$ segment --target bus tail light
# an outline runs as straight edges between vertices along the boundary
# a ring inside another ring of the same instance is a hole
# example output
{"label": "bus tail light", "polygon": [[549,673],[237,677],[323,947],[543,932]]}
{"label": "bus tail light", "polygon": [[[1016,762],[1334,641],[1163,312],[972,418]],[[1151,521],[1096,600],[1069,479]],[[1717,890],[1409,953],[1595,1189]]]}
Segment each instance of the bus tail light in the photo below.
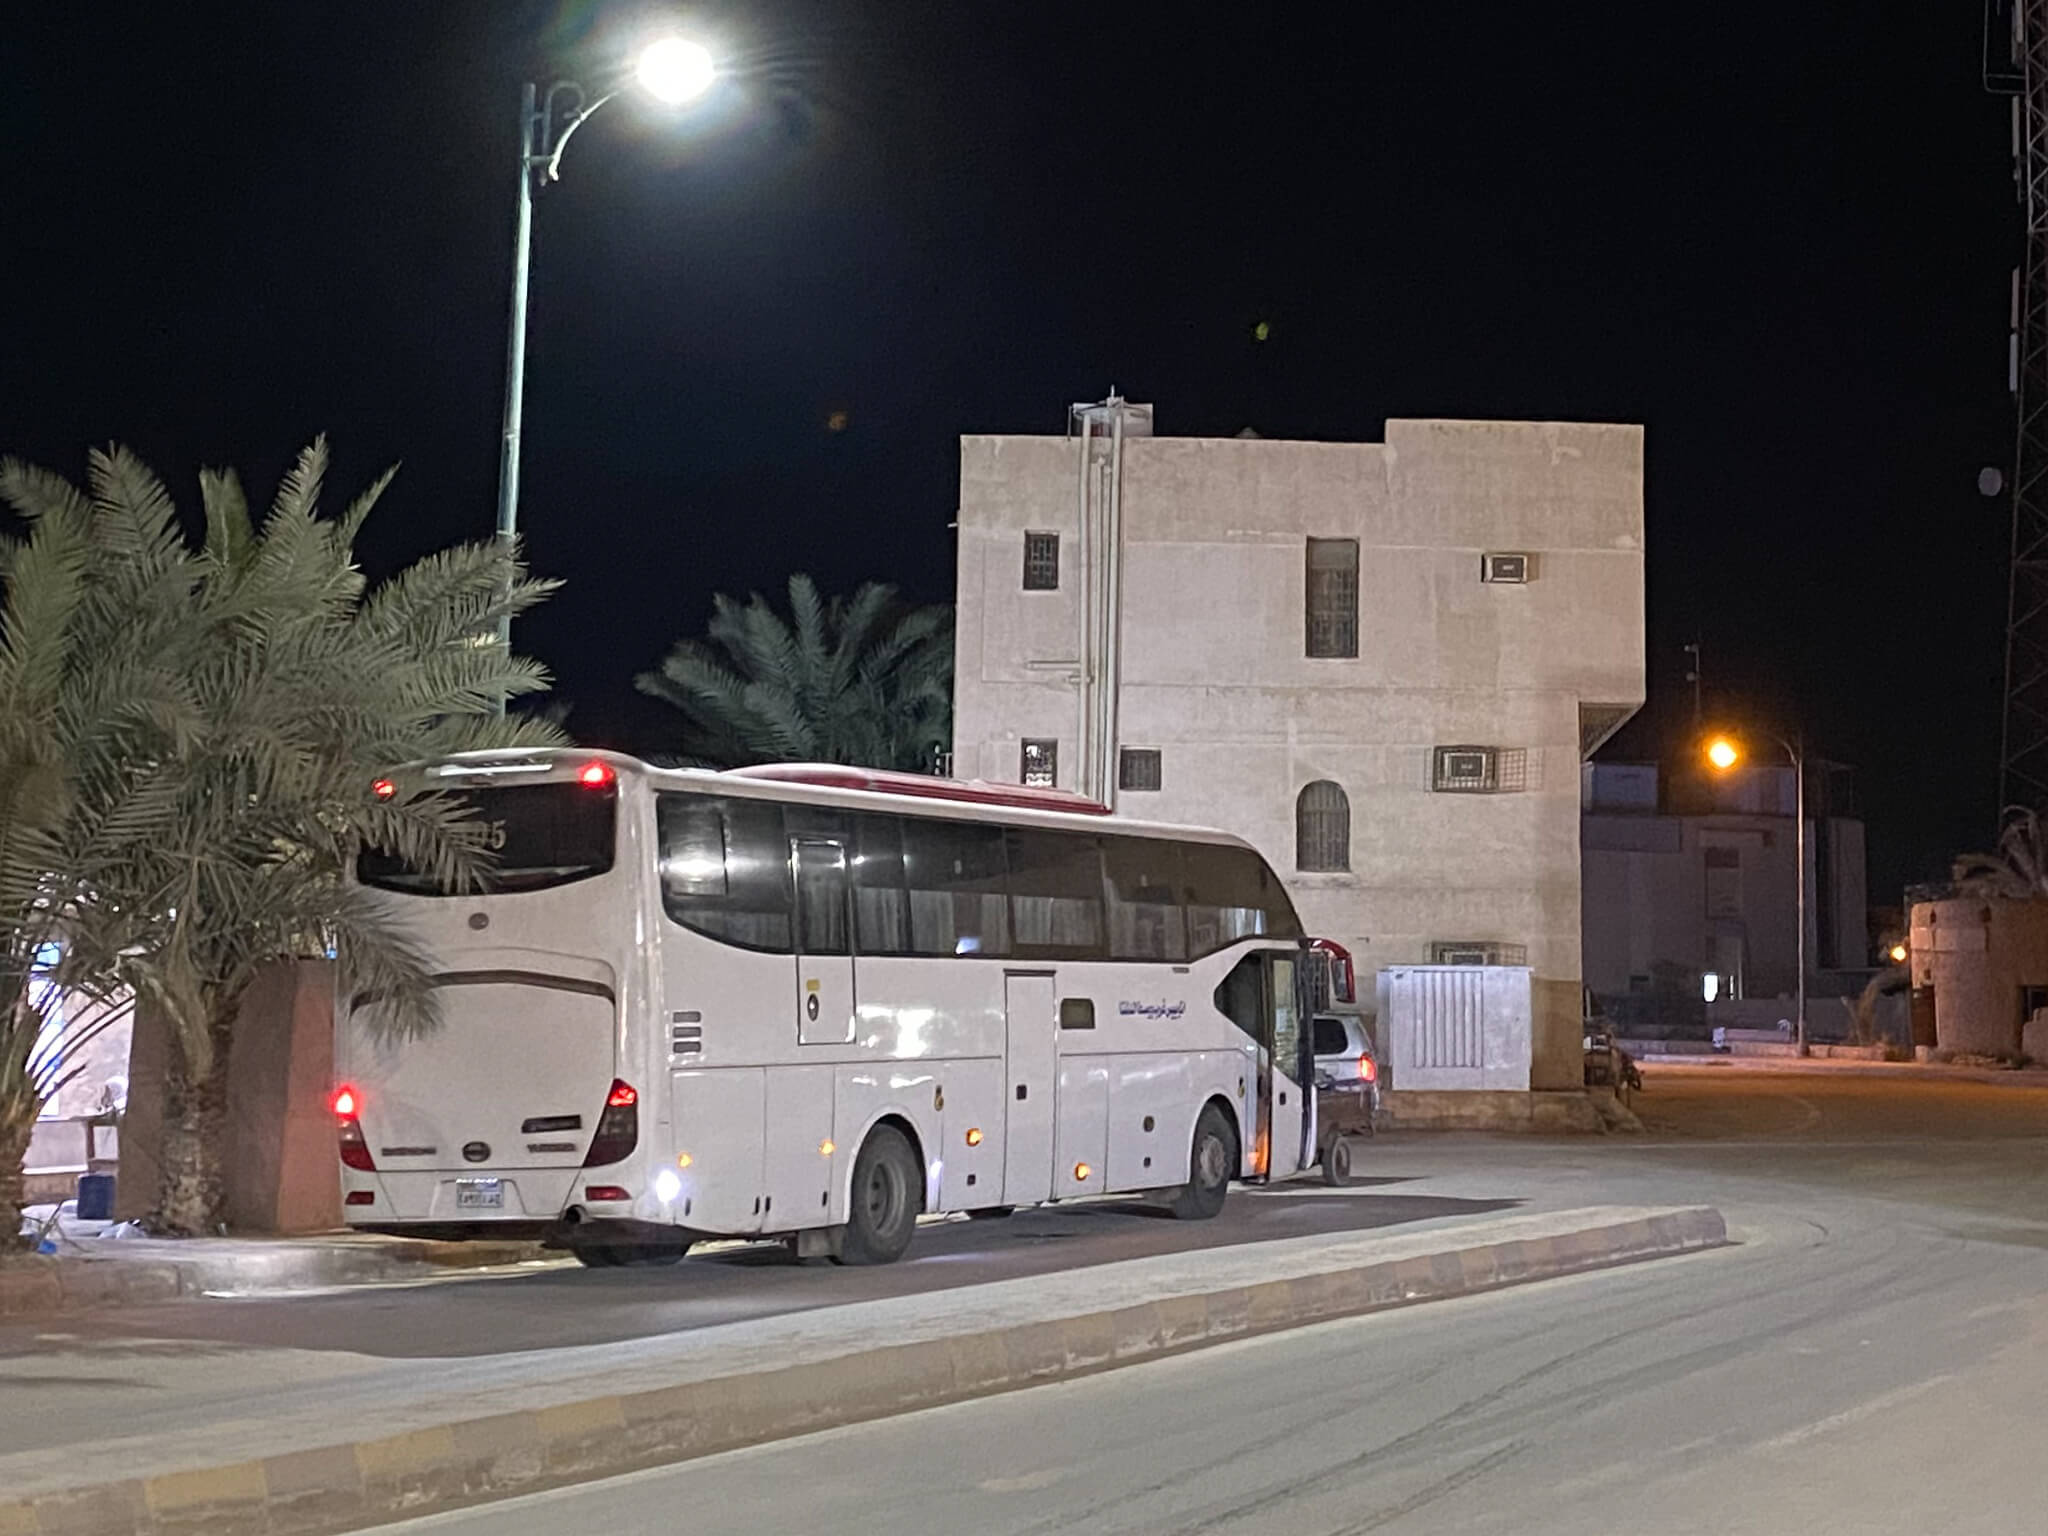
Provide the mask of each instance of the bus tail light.
{"label": "bus tail light", "polygon": [[616,781],[616,772],[609,764],[599,760],[595,760],[583,766],[577,774],[577,782],[586,788],[597,789],[610,788]]}
{"label": "bus tail light", "polygon": [[356,1171],[375,1172],[376,1167],[359,1123],[360,1095],[349,1085],[341,1085],[333,1095],[330,1105],[336,1117],[339,1155],[343,1165]]}
{"label": "bus tail light", "polygon": [[638,1130],[637,1091],[622,1080],[614,1080],[584,1161],[584,1167],[599,1167],[619,1162],[630,1156],[636,1147]]}

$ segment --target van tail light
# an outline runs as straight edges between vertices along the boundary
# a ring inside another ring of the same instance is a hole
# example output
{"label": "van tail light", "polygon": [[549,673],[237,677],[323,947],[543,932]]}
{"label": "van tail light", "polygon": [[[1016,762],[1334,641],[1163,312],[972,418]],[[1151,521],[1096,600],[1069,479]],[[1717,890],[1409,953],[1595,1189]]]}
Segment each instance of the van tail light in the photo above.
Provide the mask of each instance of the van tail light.
{"label": "van tail light", "polygon": [[351,1086],[343,1085],[333,1095],[331,1106],[336,1116],[339,1155],[344,1166],[358,1171],[375,1172],[376,1167],[360,1126],[359,1115],[361,1096]]}
{"label": "van tail light", "polygon": [[637,1144],[638,1128],[637,1091],[621,1080],[615,1080],[607,1095],[606,1102],[584,1160],[584,1167],[599,1167],[622,1161],[632,1154]]}
{"label": "van tail light", "polygon": [[1362,1080],[1368,1083],[1374,1083],[1377,1079],[1377,1063],[1369,1053],[1362,1053],[1359,1059],[1359,1067]]}

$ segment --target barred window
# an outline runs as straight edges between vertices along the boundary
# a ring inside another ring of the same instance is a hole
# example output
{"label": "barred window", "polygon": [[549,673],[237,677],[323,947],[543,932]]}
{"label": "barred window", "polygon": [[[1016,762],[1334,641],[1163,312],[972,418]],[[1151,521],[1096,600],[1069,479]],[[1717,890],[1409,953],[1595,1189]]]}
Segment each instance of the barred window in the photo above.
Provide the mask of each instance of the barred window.
{"label": "barred window", "polygon": [[1119,789],[1125,791],[1159,791],[1162,786],[1162,754],[1160,749],[1122,748],[1119,753]]}
{"label": "barred window", "polygon": [[1341,872],[1349,870],[1349,800],[1339,785],[1332,781],[1323,780],[1310,783],[1299,792],[1296,810],[1296,866],[1298,870],[1312,872]]}
{"label": "barred window", "polygon": [[1024,548],[1023,590],[1057,590],[1059,583],[1059,534],[1055,532],[1026,532]]}
{"label": "barred window", "polygon": [[1358,540],[1308,538],[1306,548],[1305,597],[1305,648],[1307,657],[1354,658],[1358,655],[1358,591],[1359,547]]}

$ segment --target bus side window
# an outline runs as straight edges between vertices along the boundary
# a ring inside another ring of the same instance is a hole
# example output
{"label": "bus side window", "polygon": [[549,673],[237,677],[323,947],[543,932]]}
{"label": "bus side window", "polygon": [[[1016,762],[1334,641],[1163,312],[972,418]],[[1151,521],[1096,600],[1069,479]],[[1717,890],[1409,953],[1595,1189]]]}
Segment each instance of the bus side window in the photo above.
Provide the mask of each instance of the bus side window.
{"label": "bus side window", "polygon": [[1255,851],[1222,845],[1190,843],[1181,846],[1185,904],[1190,956],[1196,959],[1249,937],[1295,938],[1302,932],[1284,889]]}
{"label": "bus side window", "polygon": [[1104,914],[1104,887],[1099,839],[1089,834],[1037,828],[1010,828],[1007,834],[1014,951],[1018,957],[1107,959]]}
{"label": "bus side window", "polygon": [[908,895],[911,954],[1002,957],[1011,953],[1003,830],[987,823],[905,817],[902,824],[904,877]]}
{"label": "bus side window", "polygon": [[855,948],[859,954],[884,956],[909,954],[909,907],[905,888],[900,818],[891,815],[861,814],[854,819],[854,862]]}
{"label": "bus side window", "polygon": [[751,949],[787,953],[792,951],[789,852],[779,804],[733,797],[663,794],[656,797],[663,905],[673,920],[709,937]]}
{"label": "bus side window", "polygon": [[1113,836],[1104,841],[1110,954],[1116,960],[1180,961],[1187,958],[1187,931],[1179,893],[1181,882],[1181,850],[1178,844],[1158,839]]}

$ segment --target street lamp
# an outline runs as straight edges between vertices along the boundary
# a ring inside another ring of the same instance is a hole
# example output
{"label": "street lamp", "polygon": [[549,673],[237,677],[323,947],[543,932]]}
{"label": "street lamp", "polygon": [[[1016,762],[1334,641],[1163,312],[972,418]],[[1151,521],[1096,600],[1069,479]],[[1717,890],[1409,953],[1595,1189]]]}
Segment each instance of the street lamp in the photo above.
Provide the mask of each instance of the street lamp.
{"label": "street lamp", "polygon": [[[536,181],[557,181],[563,149],[576,130],[620,92],[618,86],[591,100],[577,82],[558,79],[542,98],[533,82],[522,87],[519,170],[496,537],[508,546],[516,538],[525,352],[531,253],[532,197]],[[636,58],[632,76],[643,91],[668,106],[678,106],[704,94],[718,74],[711,54],[698,43],[669,35],[647,44]],[[509,648],[510,616],[500,620],[498,640]]]}
{"label": "street lamp", "polygon": [[[1809,1054],[1806,1036],[1806,955],[1807,951],[1805,798],[1804,791],[1805,756],[1796,736],[1791,739],[1763,733],[1785,750],[1795,773],[1795,802],[1797,965],[1795,1023],[1798,1054],[1803,1057]],[[1704,743],[1703,756],[1716,771],[1725,773],[1737,765],[1744,755],[1741,745],[1731,735],[1717,734]]]}

